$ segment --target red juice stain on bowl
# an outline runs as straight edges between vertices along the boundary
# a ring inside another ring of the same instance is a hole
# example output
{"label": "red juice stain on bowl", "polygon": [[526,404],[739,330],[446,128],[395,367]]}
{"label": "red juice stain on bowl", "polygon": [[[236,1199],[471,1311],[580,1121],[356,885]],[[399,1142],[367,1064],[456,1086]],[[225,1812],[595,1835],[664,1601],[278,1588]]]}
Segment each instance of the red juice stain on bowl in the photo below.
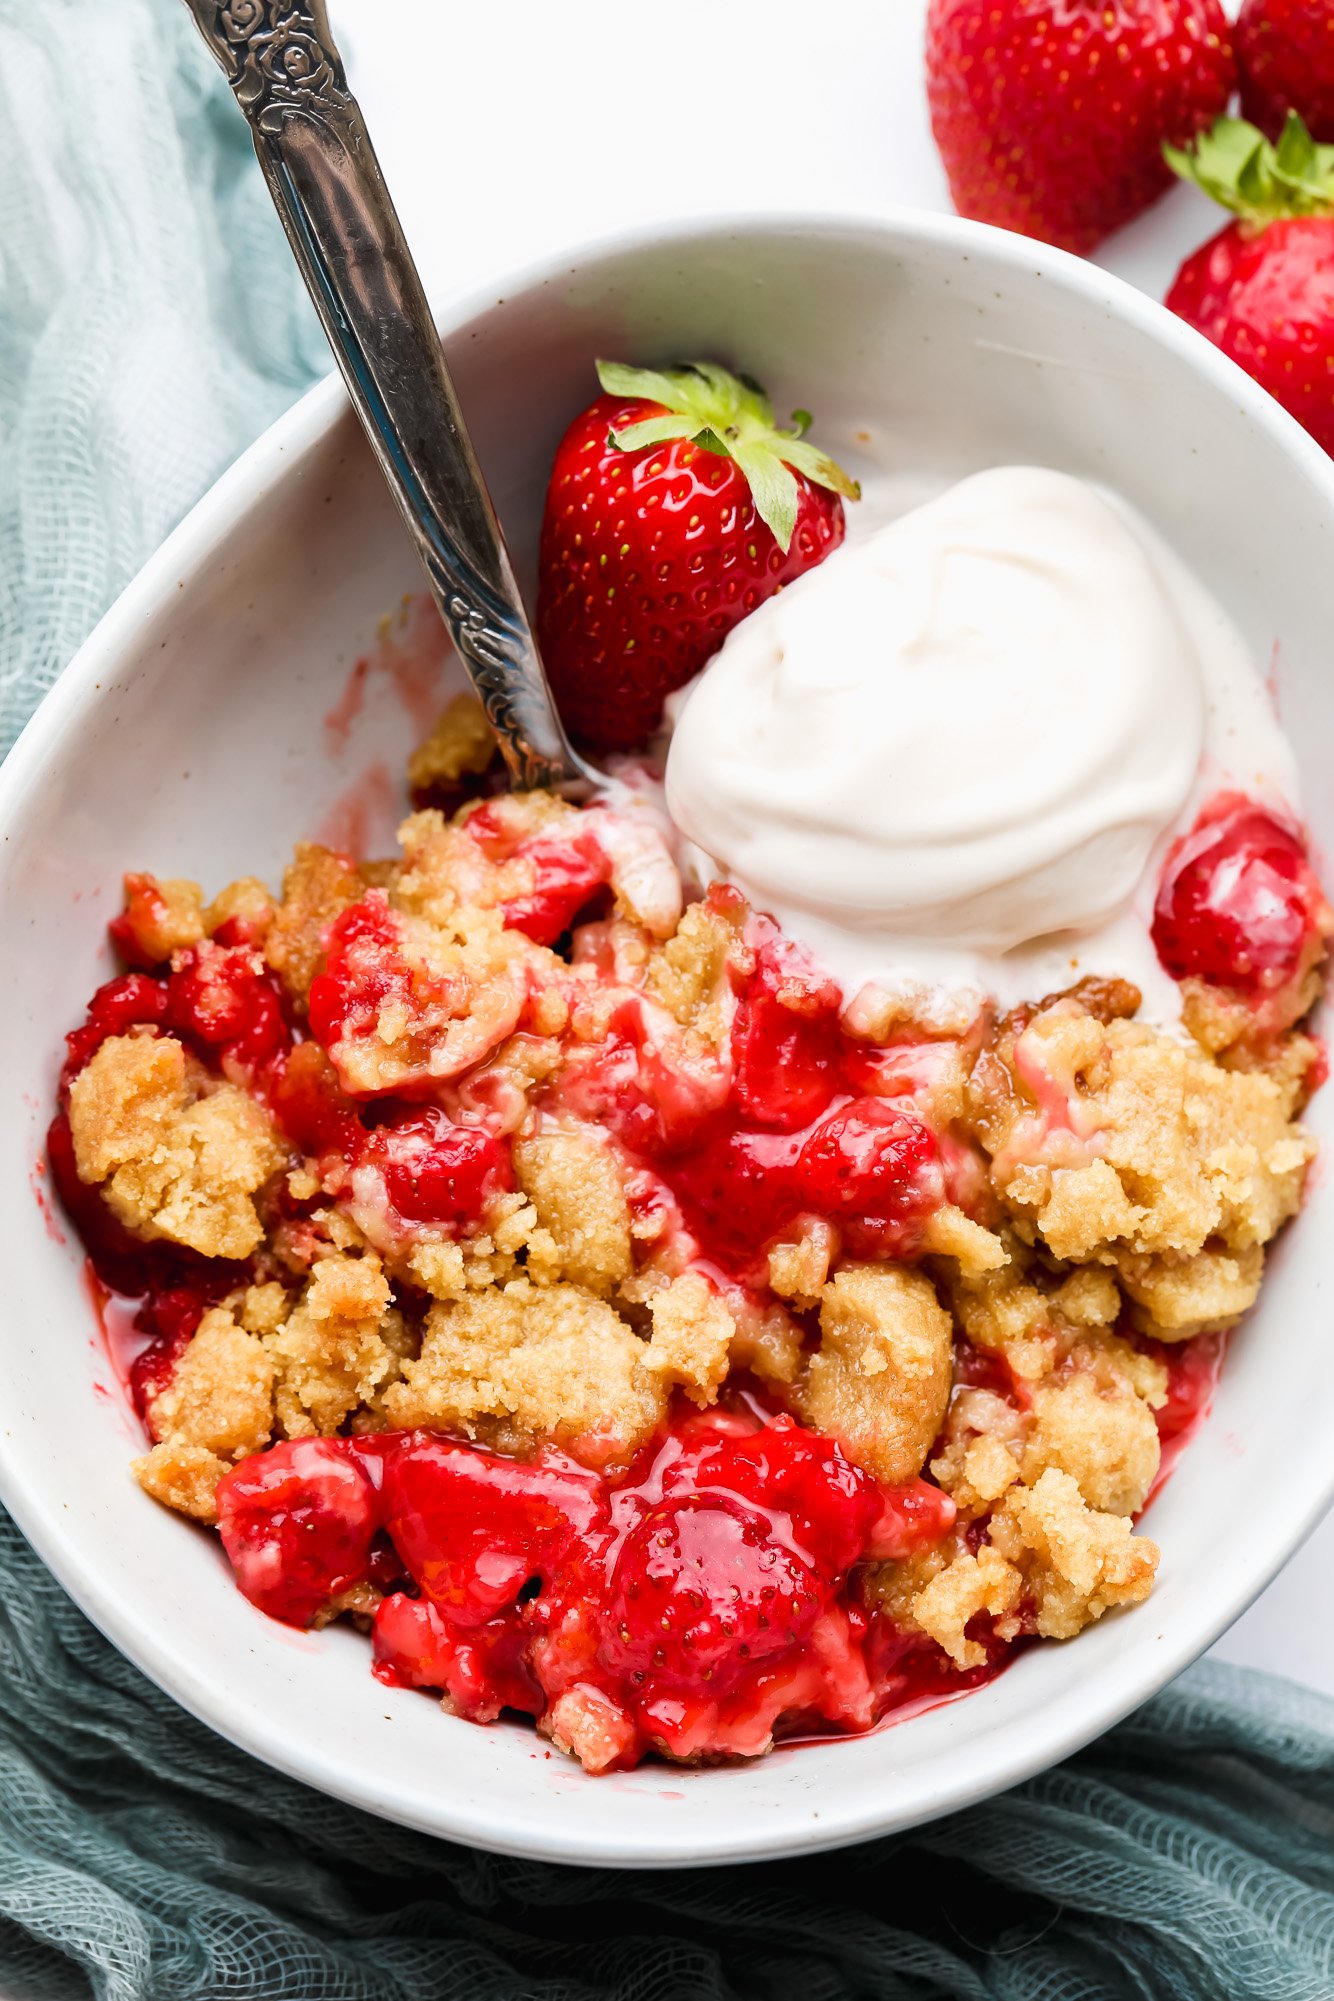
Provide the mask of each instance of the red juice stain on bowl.
{"label": "red juice stain on bowl", "polygon": [[365,860],[390,839],[393,827],[403,814],[403,795],[383,761],[374,761],[333,800],[312,836],[320,844],[347,855],[355,861]]}
{"label": "red juice stain on bowl", "polygon": [[347,746],[353,725],[372,696],[372,683],[378,676],[386,682],[421,737],[426,734],[434,723],[442,703],[444,667],[453,649],[430,594],[416,593],[405,597],[396,613],[382,620],[375,645],[355,661],[339,698],[325,715],[323,724],[327,748],[336,751]]}
{"label": "red juice stain on bowl", "polygon": [[60,1245],[66,1244],[68,1239],[58,1220],[48,1189],[48,1168],[44,1158],[40,1158],[32,1164],[29,1177],[30,1184],[47,1236],[54,1242]]}

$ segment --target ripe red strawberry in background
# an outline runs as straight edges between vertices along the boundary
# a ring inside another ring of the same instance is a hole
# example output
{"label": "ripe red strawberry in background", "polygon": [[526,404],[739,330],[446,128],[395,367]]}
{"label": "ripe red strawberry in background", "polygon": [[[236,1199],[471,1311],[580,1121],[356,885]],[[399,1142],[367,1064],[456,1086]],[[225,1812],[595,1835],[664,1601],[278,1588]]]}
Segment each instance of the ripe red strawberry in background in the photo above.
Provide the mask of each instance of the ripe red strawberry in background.
{"label": "ripe red strawberry in background", "polygon": [[768,398],[753,384],[705,361],[657,372],[598,362],[602,394],[570,427],[558,448],[548,486],[540,550],[537,634],[551,688],[569,731],[600,750],[629,750],[643,745],[661,723],[663,697],[692,678],[749,610],[825,558],[842,540],[845,526],[841,495],[857,498],[857,484],[802,435],[810,419],[798,412],[789,431],[777,428]]}
{"label": "ripe red strawberry in background", "polygon": [[1329,0],[1244,0],[1236,21],[1234,42],[1241,78],[1243,116],[1277,139],[1290,109],[1299,113],[1316,141],[1334,141],[1334,7]]}
{"label": "ripe red strawberry in background", "polygon": [[1169,308],[1205,334],[1285,406],[1329,452],[1334,453],[1334,146],[1316,146],[1297,114],[1290,114],[1277,148],[1248,122],[1225,117],[1187,153],[1167,148],[1171,166],[1233,212],[1237,219],[1185,261],[1166,299]]}
{"label": "ripe red strawberry in background", "polygon": [[1084,253],[1151,204],[1170,183],[1160,150],[1165,141],[1185,142],[1225,109],[1236,81],[1228,25],[1219,0],[929,0],[926,42],[927,87],[933,132],[959,213]]}

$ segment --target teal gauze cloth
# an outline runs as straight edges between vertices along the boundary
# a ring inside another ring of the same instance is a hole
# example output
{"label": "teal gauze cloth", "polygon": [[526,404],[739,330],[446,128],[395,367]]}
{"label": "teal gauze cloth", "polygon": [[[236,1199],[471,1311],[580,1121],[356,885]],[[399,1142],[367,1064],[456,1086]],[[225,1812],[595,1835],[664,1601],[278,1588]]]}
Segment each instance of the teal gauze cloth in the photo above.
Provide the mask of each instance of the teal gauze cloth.
{"label": "teal gauze cloth", "polygon": [[[1334,2001],[1334,1705],[1289,1685],[1204,1664],[1076,1759],[982,1807],[851,1851],[788,1863],[628,1875],[501,1860],[386,1826],[263,1768],[181,1712],[102,1641],[0,1517],[0,1993],[6,2001],[225,2001],[891,2001],[1102,2001],[1121,1995],[1199,2001]],[[222,465],[327,364],[232,104],[174,0],[0,0],[0,743],[7,743],[108,602]]]}

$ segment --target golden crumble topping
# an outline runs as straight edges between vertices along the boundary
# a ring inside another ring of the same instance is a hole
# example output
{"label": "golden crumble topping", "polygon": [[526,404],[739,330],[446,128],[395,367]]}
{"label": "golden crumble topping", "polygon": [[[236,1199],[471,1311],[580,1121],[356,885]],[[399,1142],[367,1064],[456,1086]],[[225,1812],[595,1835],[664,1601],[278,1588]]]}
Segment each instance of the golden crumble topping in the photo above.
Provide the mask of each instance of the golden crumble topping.
{"label": "golden crumble topping", "polygon": [[149,1427],[157,1438],[202,1447],[230,1460],[259,1449],[269,1438],[273,1423],[273,1395],[277,1371],[263,1341],[240,1326],[227,1306],[208,1310],[177,1365],[171,1382],[148,1406]]}
{"label": "golden crumble topping", "polygon": [[629,1276],[633,1268],[630,1215],[621,1177],[607,1145],[586,1132],[545,1128],[532,1137],[516,1141],[513,1150],[514,1171],[521,1187],[532,1203],[539,1225],[549,1233],[561,1270],[571,1281],[604,1295]]}
{"label": "golden crumble topping", "polygon": [[381,1411],[385,1390],[399,1379],[406,1341],[401,1313],[391,1305],[392,1291],[374,1254],[359,1256],[332,1255],[315,1260],[303,1294],[287,1318],[264,1337],[266,1349],[276,1368],[275,1407],[285,1437],[335,1433],[356,1411]]}
{"label": "golden crumble topping", "polygon": [[430,734],[411,755],[407,770],[408,786],[414,794],[428,792],[437,787],[454,788],[465,778],[483,775],[497,758],[496,741],[479,700],[467,693],[455,696],[445,708]]}
{"label": "golden crumble topping", "polygon": [[150,964],[166,961],[176,952],[195,944],[204,936],[206,927],[201,887],[194,881],[176,878],[161,880],[149,874],[130,873],[124,879],[125,903],[124,923],[138,956]]}
{"label": "golden crumble topping", "polygon": [[404,1363],[402,1382],[391,1387],[384,1400],[387,1419],[394,1427],[452,1430],[504,1449],[531,1449],[536,1440],[551,1439],[591,1466],[623,1465],[662,1422],[672,1380],[708,1396],[723,1371],[730,1326],[698,1322],[689,1343],[682,1341],[669,1316],[646,1343],[608,1303],[579,1285],[561,1282],[543,1288],[521,1278],[453,1303],[434,1305],[427,1315],[419,1358]]}
{"label": "golden crumble topping", "polygon": [[172,1037],[145,1038],[134,1035],[108,1038],[75,1080],[70,1093],[69,1117],[80,1179],[101,1185],[109,1208],[126,1227],[146,1239],[164,1238],[215,1258],[242,1259],[255,1250],[265,1234],[253,1198],[287,1158],[263,1107],[245,1091],[226,1083],[206,1090],[192,1072],[182,1045]]}
{"label": "golden crumble topping", "polygon": [[816,1429],[837,1438],[849,1457],[892,1486],[919,1473],[942,1422],[950,1393],[952,1325],[926,1276],[892,1265],[846,1265],[824,1289],[820,1311],[820,1346],[810,1357],[795,1397],[801,1416]]}
{"label": "golden crumble topping", "polygon": [[312,981],[324,962],[325,937],[329,924],[341,911],[360,899],[366,886],[356,867],[334,851],[312,843],[300,843],[284,875],[282,898],[265,926],[263,954],[294,1001],[304,1005]]}
{"label": "golden crumble topping", "polygon": [[1225,1069],[1198,1047],[1189,1047],[1132,1020],[1101,1021],[1069,997],[1046,1007],[1018,1032],[1003,1033],[973,1071],[973,1099],[979,1134],[991,1157],[992,1181],[1021,1234],[1069,1264],[1102,1263],[1116,1268],[1146,1331],[1171,1340],[1219,1323],[1216,1310],[1226,1300],[1228,1325],[1253,1301],[1263,1265],[1259,1250],[1297,1209],[1314,1142],[1294,1123],[1295,1089],[1259,1071]]}

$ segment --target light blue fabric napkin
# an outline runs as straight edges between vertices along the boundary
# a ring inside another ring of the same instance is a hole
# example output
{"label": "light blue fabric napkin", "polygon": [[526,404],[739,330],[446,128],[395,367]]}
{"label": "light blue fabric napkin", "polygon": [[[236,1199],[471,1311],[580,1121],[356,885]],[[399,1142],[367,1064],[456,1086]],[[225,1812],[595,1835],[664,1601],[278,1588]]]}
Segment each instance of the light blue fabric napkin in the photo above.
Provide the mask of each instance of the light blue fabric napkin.
{"label": "light blue fabric napkin", "polygon": [[4,749],[111,600],[222,468],[331,363],[254,162],[245,128],[182,5],[160,0],[0,0],[0,750]]}
{"label": "light blue fabric napkin", "polygon": [[[900,1839],[792,1864],[627,1876],[500,1861],[390,1828],[267,1771],[187,1717],[102,1641],[0,1515],[0,1995],[14,2001],[544,2001],[1158,2001],[1334,2001],[1334,1705],[1289,1685],[1205,1664],[1077,1759],[996,1801]],[[175,0],[0,0],[0,747],[4,747],[112,597],[211,478],[328,362],[228,97]]]}

